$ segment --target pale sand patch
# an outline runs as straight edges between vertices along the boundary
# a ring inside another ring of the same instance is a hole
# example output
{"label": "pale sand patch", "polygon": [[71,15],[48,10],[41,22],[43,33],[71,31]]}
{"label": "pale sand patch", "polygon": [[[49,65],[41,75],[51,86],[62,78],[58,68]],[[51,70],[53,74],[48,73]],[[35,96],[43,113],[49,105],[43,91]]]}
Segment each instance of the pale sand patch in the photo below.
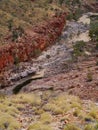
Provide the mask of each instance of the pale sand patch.
{"label": "pale sand patch", "polygon": [[75,36],[72,40],[72,42],[81,41],[87,42],[91,40],[89,36],[89,31],[85,31],[87,32],[82,33],[79,35]]}
{"label": "pale sand patch", "polygon": [[80,23],[81,22],[85,24],[90,24],[90,19],[87,15],[83,15],[83,16],[79,18],[78,22]]}

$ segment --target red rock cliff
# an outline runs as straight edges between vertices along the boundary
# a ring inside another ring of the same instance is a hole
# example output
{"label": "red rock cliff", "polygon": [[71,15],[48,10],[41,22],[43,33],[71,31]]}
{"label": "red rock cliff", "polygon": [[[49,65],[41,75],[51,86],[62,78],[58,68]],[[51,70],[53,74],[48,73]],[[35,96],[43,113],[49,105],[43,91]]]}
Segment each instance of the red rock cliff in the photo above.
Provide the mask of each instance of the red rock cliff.
{"label": "red rock cliff", "polygon": [[9,67],[11,65],[15,64],[17,62],[21,62],[29,60],[30,58],[35,56],[38,52],[43,50],[48,46],[51,44],[53,44],[55,41],[60,35],[62,31],[65,24],[65,18],[66,14],[62,14],[59,16],[55,16],[50,20],[44,24],[43,25],[34,27],[32,30],[25,34],[24,38],[20,39],[21,40],[17,43],[12,43],[5,45],[4,44],[1,48],[0,46],[0,71],[2,71],[5,67]]}

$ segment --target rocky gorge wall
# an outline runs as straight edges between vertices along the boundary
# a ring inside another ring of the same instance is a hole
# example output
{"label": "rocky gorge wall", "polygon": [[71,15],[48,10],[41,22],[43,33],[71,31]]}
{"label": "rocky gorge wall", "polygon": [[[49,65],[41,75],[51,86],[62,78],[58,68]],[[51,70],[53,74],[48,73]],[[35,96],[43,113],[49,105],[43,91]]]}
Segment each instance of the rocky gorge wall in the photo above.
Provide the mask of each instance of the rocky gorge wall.
{"label": "rocky gorge wall", "polygon": [[35,26],[33,29],[26,32],[25,33],[24,37],[20,38],[16,44],[15,42],[4,45],[1,47],[0,48],[0,71],[2,71],[6,68],[4,67],[9,67],[20,62],[23,62],[28,60],[32,57],[34,57],[39,53],[42,51],[48,46],[54,43],[55,41],[60,35],[62,31],[66,21],[65,19],[66,15],[67,14],[63,13],[58,16],[53,16],[50,20],[39,26]]}

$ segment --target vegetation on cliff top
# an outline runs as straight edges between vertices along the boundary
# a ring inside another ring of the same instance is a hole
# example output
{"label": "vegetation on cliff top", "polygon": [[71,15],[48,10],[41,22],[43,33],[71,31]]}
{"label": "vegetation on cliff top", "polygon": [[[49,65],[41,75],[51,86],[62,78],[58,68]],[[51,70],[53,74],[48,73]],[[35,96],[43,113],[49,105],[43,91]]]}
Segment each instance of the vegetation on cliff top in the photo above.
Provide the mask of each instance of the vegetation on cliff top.
{"label": "vegetation on cliff top", "polygon": [[55,3],[54,4],[52,3],[51,5],[51,1],[47,0],[39,0],[41,1],[37,0],[35,1],[27,0],[29,1],[25,0],[2,0],[4,1],[0,1],[0,44],[2,44],[6,42],[4,39],[7,37],[11,30],[12,28],[12,30],[19,27],[19,26],[25,30],[26,29],[32,27],[32,26],[37,24],[43,21],[44,20],[46,20],[55,14],[55,11],[60,10],[62,9]]}
{"label": "vegetation on cliff top", "polygon": [[[82,5],[83,5],[84,2],[80,0],[27,0],[29,1],[25,0],[1,0],[0,3],[0,44],[3,44],[9,42],[6,39],[12,31],[14,39],[16,37],[17,37],[15,32],[13,32],[14,29],[20,27],[24,30],[31,28],[33,27],[31,26],[38,24],[44,20],[48,20],[51,17],[56,13],[60,11],[64,11],[69,12],[68,19],[72,19],[72,18],[76,20],[81,14],[85,10]],[[89,1],[87,2],[89,3],[93,2],[91,1],[93,0]]]}

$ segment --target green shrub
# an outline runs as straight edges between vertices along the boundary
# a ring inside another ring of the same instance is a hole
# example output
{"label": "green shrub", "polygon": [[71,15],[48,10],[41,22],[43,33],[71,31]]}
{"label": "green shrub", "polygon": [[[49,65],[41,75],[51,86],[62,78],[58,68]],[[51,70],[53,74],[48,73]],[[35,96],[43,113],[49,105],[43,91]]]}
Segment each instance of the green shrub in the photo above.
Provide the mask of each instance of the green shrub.
{"label": "green shrub", "polygon": [[59,0],[59,4],[62,5],[64,1],[65,0]]}
{"label": "green shrub", "polygon": [[85,46],[86,46],[86,43],[83,41],[77,41],[73,47],[74,50],[73,53],[74,56],[81,56],[83,54]]}
{"label": "green shrub", "polygon": [[81,9],[79,8],[80,9],[76,9],[74,14],[73,15],[73,19],[77,21],[81,15],[83,13]]}
{"label": "green shrub", "polygon": [[98,43],[97,41],[95,48],[97,51],[98,49]]}
{"label": "green shrub", "polygon": [[91,22],[90,28],[89,35],[91,38],[91,40],[96,41],[98,41],[98,21],[93,22],[95,21]]}
{"label": "green shrub", "polygon": [[88,70],[87,77],[87,81],[89,82],[93,80],[93,77],[91,72],[89,71]]}
{"label": "green shrub", "polygon": [[47,0],[47,3],[52,3],[53,0]]}
{"label": "green shrub", "polygon": [[17,40],[20,36],[21,38],[24,33],[24,29],[20,26],[16,29],[13,29],[12,28],[12,26],[10,26],[10,29],[12,29],[12,35],[12,41],[17,41]]}
{"label": "green shrub", "polygon": [[72,12],[70,12],[67,16],[67,20],[72,20],[73,18],[74,17]]}

